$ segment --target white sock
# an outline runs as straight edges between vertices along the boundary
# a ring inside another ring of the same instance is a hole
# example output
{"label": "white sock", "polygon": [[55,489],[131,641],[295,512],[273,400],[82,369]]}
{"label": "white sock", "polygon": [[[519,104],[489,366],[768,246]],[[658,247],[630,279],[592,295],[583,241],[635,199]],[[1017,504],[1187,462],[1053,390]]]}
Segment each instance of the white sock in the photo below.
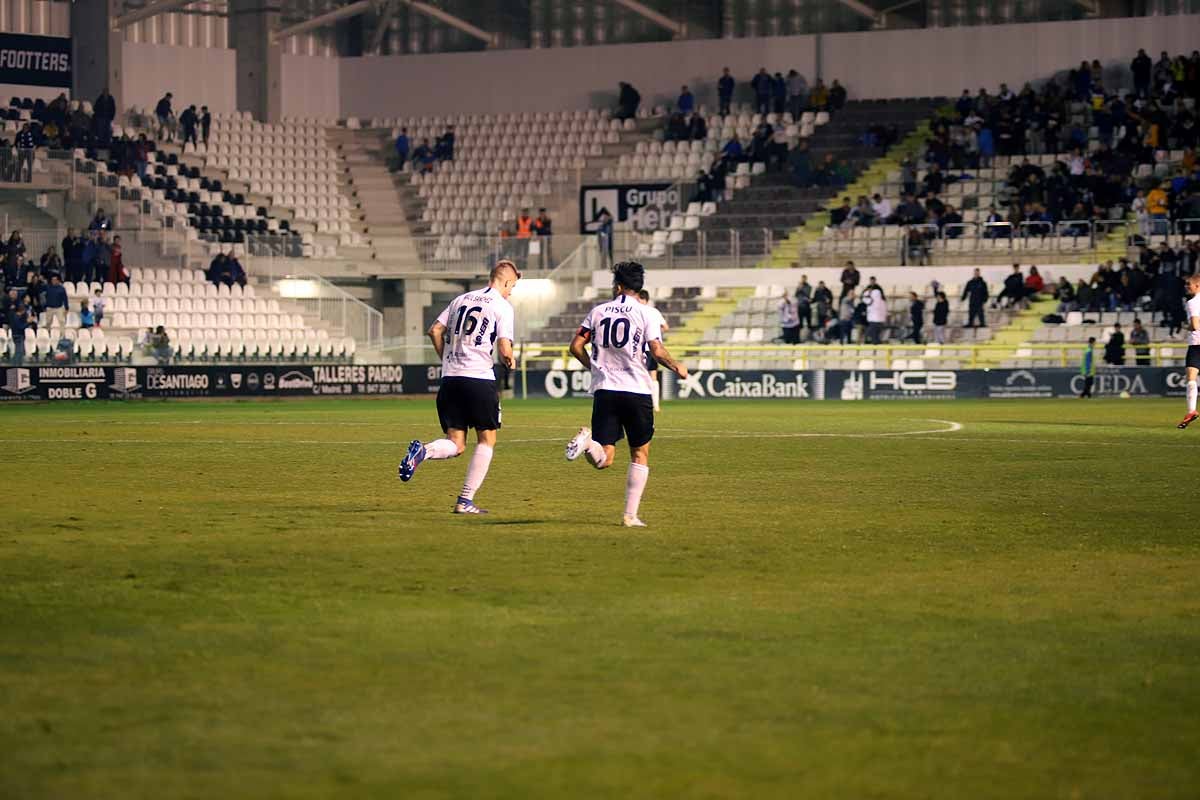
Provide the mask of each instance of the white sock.
{"label": "white sock", "polygon": [[661,385],[660,381],[656,379],[654,382],[653,393],[653,407],[655,411],[660,411],[661,391]]}
{"label": "white sock", "polygon": [[460,493],[460,498],[472,500],[476,492],[486,477],[493,455],[493,447],[483,444],[477,444],[470,460],[464,485]]}
{"label": "white sock", "polygon": [[1189,381],[1186,386],[1187,405],[1188,413],[1192,413],[1196,411],[1197,407],[1197,401],[1198,387],[1196,381]]}
{"label": "white sock", "polygon": [[648,480],[649,472],[648,466],[631,462],[628,469],[627,478],[625,516],[637,517],[642,495]]}
{"label": "white sock", "polygon": [[426,459],[438,460],[456,457],[459,453],[456,445],[450,440],[444,438],[425,443]]}
{"label": "white sock", "polygon": [[597,468],[601,468],[606,459],[606,455],[603,445],[590,439],[584,449],[590,463]]}

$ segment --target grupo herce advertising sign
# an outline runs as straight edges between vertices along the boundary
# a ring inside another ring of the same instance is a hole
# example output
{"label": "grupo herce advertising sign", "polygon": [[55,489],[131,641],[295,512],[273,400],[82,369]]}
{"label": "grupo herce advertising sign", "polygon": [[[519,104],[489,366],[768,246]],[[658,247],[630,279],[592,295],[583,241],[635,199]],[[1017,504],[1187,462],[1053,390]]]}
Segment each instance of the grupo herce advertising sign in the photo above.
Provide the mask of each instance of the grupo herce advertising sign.
{"label": "grupo herce advertising sign", "polygon": [[630,183],[617,185],[583,186],[580,190],[580,231],[585,234],[597,232],[600,226],[600,219],[603,212],[607,212],[615,222],[628,222],[635,231],[652,231],[667,227],[672,214],[677,213],[684,207],[678,186],[667,183]]}
{"label": "grupo herce advertising sign", "polygon": [[0,83],[37,86],[55,87],[70,89],[72,82],[72,42],[71,38],[4,33],[0,37]]}

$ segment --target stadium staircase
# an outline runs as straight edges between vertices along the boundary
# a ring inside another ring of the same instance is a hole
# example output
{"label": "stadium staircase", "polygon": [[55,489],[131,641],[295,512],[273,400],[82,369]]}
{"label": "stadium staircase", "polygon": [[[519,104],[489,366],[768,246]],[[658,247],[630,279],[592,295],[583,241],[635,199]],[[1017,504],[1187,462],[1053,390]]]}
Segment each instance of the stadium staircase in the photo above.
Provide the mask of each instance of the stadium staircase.
{"label": "stadium staircase", "polygon": [[387,130],[375,129],[352,130],[338,129],[330,135],[336,146],[347,177],[347,187],[358,218],[353,227],[367,239],[367,258],[393,264],[396,272],[418,270],[422,265],[413,240],[414,232],[409,221],[409,208],[403,198],[402,181],[387,167],[392,148]]}
{"label": "stadium staircase", "polygon": [[694,347],[698,345],[706,331],[716,326],[724,315],[734,310],[741,301],[753,294],[753,289],[721,290],[717,296],[703,301],[698,310],[688,316],[682,325],[669,332],[669,345],[679,348]]}
{"label": "stadium staircase", "polygon": [[[1042,318],[1056,310],[1058,302],[1048,296],[1033,302],[1026,308],[1016,313],[1005,327],[996,329],[989,344],[996,345],[996,349],[981,351],[977,357],[977,366],[986,368],[1002,366],[1016,354],[1021,346],[1030,344],[1036,331],[1042,326]],[[1002,345],[1009,349],[999,349]]]}

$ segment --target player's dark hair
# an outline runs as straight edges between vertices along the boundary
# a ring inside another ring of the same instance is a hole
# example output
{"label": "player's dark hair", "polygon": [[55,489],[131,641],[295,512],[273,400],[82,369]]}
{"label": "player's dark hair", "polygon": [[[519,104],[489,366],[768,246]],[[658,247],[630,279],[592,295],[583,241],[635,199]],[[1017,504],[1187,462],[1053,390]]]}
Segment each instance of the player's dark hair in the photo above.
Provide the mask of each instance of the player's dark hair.
{"label": "player's dark hair", "polygon": [[650,295],[648,291],[643,289],[638,292],[639,299],[643,300],[648,302],[650,298]]}
{"label": "player's dark hair", "polygon": [[614,281],[621,286],[630,291],[640,291],[644,284],[644,266],[636,261],[625,261],[617,263],[613,267]]}

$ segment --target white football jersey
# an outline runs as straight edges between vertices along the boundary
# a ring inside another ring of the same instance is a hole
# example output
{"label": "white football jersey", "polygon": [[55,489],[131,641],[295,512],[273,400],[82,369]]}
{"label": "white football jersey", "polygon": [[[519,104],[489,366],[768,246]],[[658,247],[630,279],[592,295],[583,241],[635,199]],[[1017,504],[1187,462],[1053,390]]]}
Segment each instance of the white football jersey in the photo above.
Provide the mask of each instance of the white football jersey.
{"label": "white football jersey", "polygon": [[661,341],[662,335],[656,310],[642,304],[635,298],[623,294],[614,299],[596,306],[588,313],[578,332],[588,337],[591,350],[591,391],[606,390],[652,395],[654,383],[645,364],[644,350],[650,341]]}
{"label": "white football jersey", "polygon": [[444,377],[464,377],[491,380],[495,380],[494,363],[495,342],[499,338],[514,340],[514,310],[510,303],[494,288],[488,288],[463,294],[454,299],[438,317],[437,321],[446,327],[447,342],[443,351],[442,367]]}
{"label": "white football jersey", "polygon": [[1189,345],[1196,345],[1200,346],[1200,331],[1190,331],[1190,321],[1192,317],[1200,317],[1200,293],[1186,301],[1187,325],[1189,330],[1188,337],[1188,341]]}

